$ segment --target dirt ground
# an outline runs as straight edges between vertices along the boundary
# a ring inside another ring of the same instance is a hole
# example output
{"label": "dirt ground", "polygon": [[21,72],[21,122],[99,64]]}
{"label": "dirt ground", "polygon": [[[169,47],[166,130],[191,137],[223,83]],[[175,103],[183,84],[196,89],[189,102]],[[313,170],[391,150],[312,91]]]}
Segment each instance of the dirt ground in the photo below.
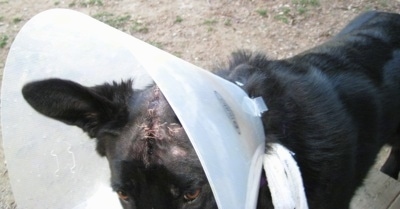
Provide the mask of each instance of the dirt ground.
{"label": "dirt ground", "polygon": [[[339,31],[348,21],[361,12],[373,9],[396,12],[400,12],[400,0],[285,0],[281,1],[273,0],[113,0],[38,0],[34,1],[26,0],[0,0],[0,65],[1,73],[4,68],[8,51],[14,38],[25,22],[39,12],[52,8],[67,8],[79,11],[92,16],[197,65],[206,69],[210,69],[217,64],[225,62],[231,52],[238,49],[245,49],[263,51],[272,58],[283,58],[291,56],[326,40]],[[6,165],[0,139],[0,209],[16,208],[8,181]]]}

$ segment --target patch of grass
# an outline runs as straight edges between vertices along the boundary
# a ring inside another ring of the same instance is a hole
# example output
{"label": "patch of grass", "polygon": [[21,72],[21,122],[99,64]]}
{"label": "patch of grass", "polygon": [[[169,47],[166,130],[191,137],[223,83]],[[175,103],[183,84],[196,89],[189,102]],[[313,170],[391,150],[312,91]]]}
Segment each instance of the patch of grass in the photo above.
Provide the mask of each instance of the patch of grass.
{"label": "patch of grass", "polygon": [[384,8],[388,7],[389,5],[389,0],[381,0],[377,2],[379,3],[379,5]]}
{"label": "patch of grass", "polygon": [[137,21],[134,21],[131,27],[131,30],[135,32],[142,33],[148,33],[149,31],[148,27],[140,21],[136,20]]}
{"label": "patch of grass", "polygon": [[146,24],[141,21],[137,20],[133,20],[131,16],[129,14],[119,15],[115,15],[111,13],[106,12],[102,12],[94,15],[93,16],[94,18],[111,26],[115,28],[127,31],[139,33],[148,33],[149,31],[148,26],[147,28]]}
{"label": "patch of grass", "polygon": [[7,35],[3,34],[1,35],[0,36],[0,48],[4,48],[7,44],[9,37]]}
{"label": "patch of grass", "polygon": [[292,1],[294,4],[303,5],[304,7],[313,6],[313,7],[320,6],[320,4],[319,0],[292,0]]}
{"label": "patch of grass", "polygon": [[126,14],[124,15],[117,15],[117,16],[111,13],[106,12],[103,12],[93,15],[93,19],[94,18],[111,26],[115,28],[122,29],[126,26],[127,26],[130,20],[131,20],[131,16]]}
{"label": "patch of grass", "polygon": [[173,55],[177,57],[182,58],[183,53],[179,51],[175,51],[174,53],[173,51]]}
{"label": "patch of grass", "polygon": [[320,4],[319,0],[292,0],[292,2],[296,9],[298,13],[299,14],[301,15],[306,13],[310,8],[311,7],[315,7],[320,6]]}
{"label": "patch of grass", "polygon": [[308,10],[308,8],[300,6],[300,7],[297,8],[297,10],[300,15],[305,14]]}
{"label": "patch of grass", "polygon": [[103,0],[77,0],[79,1],[74,1],[72,2],[67,6],[72,7],[73,7],[77,5],[81,6],[81,7],[98,6],[104,6]]}
{"label": "patch of grass", "polygon": [[274,19],[278,20],[287,24],[289,24],[290,14],[290,10],[291,12],[290,8],[286,7],[282,7],[281,10],[282,11],[278,13],[280,14],[275,15],[274,18]]}
{"label": "patch of grass", "polygon": [[59,1],[55,1],[54,4],[54,6],[56,6],[60,5],[60,2]]}
{"label": "patch of grass", "polygon": [[279,14],[275,16],[274,15],[274,19],[278,20],[284,23],[289,24],[289,20],[286,16]]}
{"label": "patch of grass", "polygon": [[103,6],[104,4],[102,0],[86,0],[82,3],[80,4],[83,6]]}
{"label": "patch of grass", "polygon": [[214,30],[214,28],[212,26],[216,25],[218,22],[217,20],[213,19],[207,19],[209,20],[205,20],[203,23],[203,25],[204,25],[208,26],[207,31],[210,32]]}
{"label": "patch of grass", "polygon": [[209,19],[211,20],[206,20],[202,23],[205,25],[212,26],[212,25],[216,25],[218,22],[218,21],[214,19]]}
{"label": "patch of grass", "polygon": [[146,42],[160,49],[163,49],[164,45],[162,42],[154,41],[148,41]]}
{"label": "patch of grass", "polygon": [[16,18],[13,18],[12,22],[15,24],[17,24],[22,21],[22,18],[18,17],[14,17]]}
{"label": "patch of grass", "polygon": [[225,26],[232,26],[231,20],[229,19],[227,19],[224,23]]}
{"label": "patch of grass", "polygon": [[267,17],[268,14],[266,9],[259,9],[255,11],[259,14],[259,15],[263,17]]}
{"label": "patch of grass", "polygon": [[176,15],[176,18],[174,22],[175,23],[180,23],[184,20],[183,19],[182,17],[178,15],[177,17]]}

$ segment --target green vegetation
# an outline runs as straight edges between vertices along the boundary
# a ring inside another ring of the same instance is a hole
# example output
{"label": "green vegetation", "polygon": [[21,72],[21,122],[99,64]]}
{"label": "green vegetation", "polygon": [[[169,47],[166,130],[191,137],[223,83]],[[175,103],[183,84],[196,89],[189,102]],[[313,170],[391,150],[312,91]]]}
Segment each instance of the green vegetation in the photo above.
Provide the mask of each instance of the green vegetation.
{"label": "green vegetation", "polygon": [[90,6],[103,6],[104,4],[102,0],[86,0],[83,4],[83,5]]}
{"label": "green vegetation", "polygon": [[[67,6],[72,7],[73,7],[77,5],[82,7],[97,6],[104,6],[104,4],[102,0],[77,0],[79,1],[74,1],[72,2]],[[56,1],[55,5],[57,3]],[[59,5],[59,2],[58,3]]]}
{"label": "green vegetation", "polygon": [[305,7],[314,6],[312,7],[320,6],[320,4],[319,0],[293,0],[291,1],[295,4],[301,5]]}
{"label": "green vegetation", "polygon": [[4,48],[7,44],[8,40],[9,39],[7,35],[3,34],[1,35],[0,36],[0,48]]}
{"label": "green vegetation", "polygon": [[212,26],[217,24],[218,22],[218,21],[214,19],[209,19],[211,20],[206,20],[202,23],[205,25]]}
{"label": "green vegetation", "polygon": [[278,14],[274,16],[274,20],[275,19],[284,23],[288,24],[292,22],[297,16],[302,15],[306,15],[306,13],[310,10],[319,6],[320,6],[320,1],[318,0],[292,0],[291,4],[280,7],[278,11]]}
{"label": "green vegetation", "polygon": [[151,41],[145,41],[148,43],[160,49],[163,49],[164,45],[163,43],[157,41],[153,41],[149,40]]}
{"label": "green vegetation", "polygon": [[22,18],[18,17],[14,17],[16,18],[12,18],[14,19],[12,20],[14,24],[17,24],[22,21]]}
{"label": "green vegetation", "polygon": [[283,7],[279,10],[282,10],[278,13],[280,14],[275,15],[274,18],[275,19],[283,22],[287,24],[289,24],[290,14],[290,10],[291,12],[290,8],[286,7]]}
{"label": "green vegetation", "polygon": [[208,27],[207,31],[210,32],[214,30],[214,28],[212,26],[216,25],[218,22],[217,20],[213,19],[207,19],[209,20],[205,20],[203,23],[203,25],[209,26]]}
{"label": "green vegetation", "polygon": [[119,15],[115,15],[111,13],[105,12],[101,12],[94,15],[93,14],[93,18],[94,18],[111,26],[118,29],[131,32],[142,33],[148,33],[149,31],[148,26],[147,28],[146,24],[141,21],[132,19],[131,15],[127,14]]}
{"label": "green vegetation", "polygon": [[390,0],[379,0],[378,2],[379,6],[383,8],[387,8],[389,5]]}
{"label": "green vegetation", "polygon": [[148,27],[144,24],[141,22],[136,20],[136,21],[133,22],[131,28],[132,31],[140,33],[148,33],[149,31]]}
{"label": "green vegetation", "polygon": [[101,12],[94,15],[93,14],[93,18],[94,18],[111,26],[115,28],[121,29],[122,28],[128,24],[131,18],[131,16],[126,14],[124,15],[117,16],[111,13],[105,12]]}
{"label": "green vegetation", "polygon": [[227,19],[224,23],[225,26],[232,26],[231,20],[229,19]]}
{"label": "green vegetation", "polygon": [[259,9],[255,11],[259,14],[259,15],[263,17],[267,17],[267,10],[265,9]]}
{"label": "green vegetation", "polygon": [[182,17],[178,15],[177,17],[176,15],[176,18],[174,22],[175,23],[180,23],[184,20],[183,19]]}
{"label": "green vegetation", "polygon": [[172,53],[173,55],[177,57],[182,58],[183,53],[179,51],[176,51]]}
{"label": "green vegetation", "polygon": [[310,7],[315,7],[320,6],[320,4],[319,0],[292,0],[292,2],[296,9],[298,13],[299,14],[301,15],[307,13],[305,12],[309,11]]}

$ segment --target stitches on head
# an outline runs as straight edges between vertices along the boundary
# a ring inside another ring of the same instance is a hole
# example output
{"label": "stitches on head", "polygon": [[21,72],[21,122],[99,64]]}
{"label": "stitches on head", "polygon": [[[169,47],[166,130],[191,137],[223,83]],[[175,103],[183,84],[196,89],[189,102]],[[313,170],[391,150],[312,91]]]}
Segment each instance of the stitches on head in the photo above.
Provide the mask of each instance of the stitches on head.
{"label": "stitches on head", "polygon": [[183,128],[179,124],[172,122],[163,120],[164,114],[166,114],[169,108],[168,104],[162,93],[158,87],[155,87],[151,90],[149,100],[147,106],[147,114],[145,117],[145,119],[140,127],[142,135],[145,146],[142,154],[144,161],[147,166],[152,162],[158,162],[162,160],[162,153],[169,150],[168,148],[171,143],[171,140],[179,135]]}

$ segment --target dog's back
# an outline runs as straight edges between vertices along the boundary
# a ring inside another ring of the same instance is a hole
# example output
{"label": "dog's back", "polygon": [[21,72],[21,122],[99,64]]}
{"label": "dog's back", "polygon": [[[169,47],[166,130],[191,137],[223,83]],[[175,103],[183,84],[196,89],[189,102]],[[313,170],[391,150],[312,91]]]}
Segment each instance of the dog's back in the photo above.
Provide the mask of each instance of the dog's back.
{"label": "dog's back", "polygon": [[345,105],[347,112],[352,116],[352,120],[359,125],[359,142],[360,152],[366,146],[370,146],[376,143],[379,147],[386,143],[393,145],[400,141],[400,23],[400,15],[380,12],[368,12],[359,16],[351,22],[336,36],[329,41],[322,45],[311,49],[288,60],[288,62],[301,69],[301,65],[308,69],[313,68],[321,73],[321,77],[328,80],[337,93],[340,99]]}
{"label": "dog's back", "polygon": [[[310,208],[347,208],[356,188],[360,186],[368,171],[374,163],[377,153],[386,142],[395,145],[400,139],[400,15],[376,12],[368,12],[356,18],[336,36],[324,44],[306,51],[289,59],[275,61],[269,60],[260,54],[252,54],[241,52],[234,54],[229,67],[219,73],[234,82],[238,81],[243,84],[243,88],[252,96],[262,96],[270,109],[263,119],[268,142],[278,141],[296,153],[295,157],[301,169]],[[399,148],[394,145],[388,168],[382,170],[395,178],[399,173],[400,159]]]}
{"label": "dog's back", "polygon": [[[400,141],[400,102],[400,15],[380,12],[367,12],[355,19],[348,25],[336,36],[329,41],[322,45],[307,51],[289,60],[300,67],[304,63],[313,63],[312,67],[316,68],[329,78],[329,80],[337,92],[341,101],[345,104],[346,109],[356,124],[359,124],[359,146],[360,151],[373,144],[381,145],[387,143],[394,145],[396,141]],[[364,155],[360,160],[365,161]]]}
{"label": "dog's back", "polygon": [[352,123],[356,126],[357,140],[354,145],[354,174],[353,183],[355,187],[359,185],[374,162],[378,151],[383,144],[388,143],[393,146],[391,156],[381,171],[397,179],[400,168],[400,152],[399,148],[400,142],[400,15],[374,12],[367,12],[354,20],[336,36],[330,41],[293,58],[290,62],[299,63],[310,63],[328,78],[344,106],[346,111],[351,117]]}

